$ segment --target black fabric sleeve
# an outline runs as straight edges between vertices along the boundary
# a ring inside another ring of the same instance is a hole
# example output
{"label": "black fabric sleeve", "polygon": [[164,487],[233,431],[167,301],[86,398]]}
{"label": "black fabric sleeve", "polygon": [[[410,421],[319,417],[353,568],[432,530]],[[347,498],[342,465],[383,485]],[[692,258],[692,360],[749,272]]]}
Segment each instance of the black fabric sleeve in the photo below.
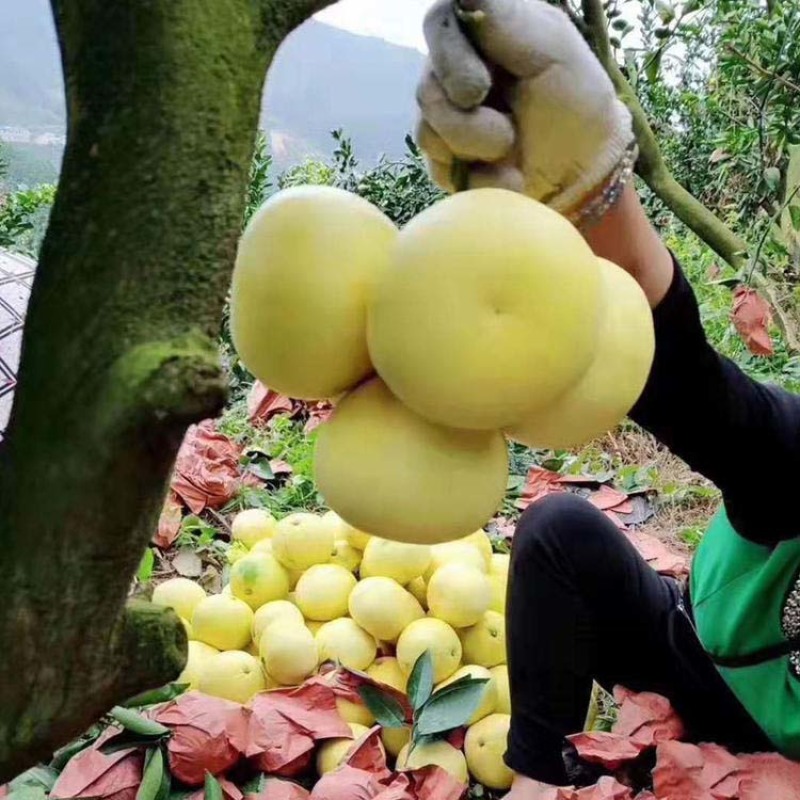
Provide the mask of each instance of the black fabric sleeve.
{"label": "black fabric sleeve", "polygon": [[742,537],[767,545],[800,535],[800,510],[794,502],[800,479],[800,397],[773,386],[762,384],[748,377],[738,366],[715,351],[706,339],[694,293],[676,261],[672,285],[653,313],[656,333],[656,354],[647,385],[630,416],[696,470],[715,483],[721,490],[731,523]]}

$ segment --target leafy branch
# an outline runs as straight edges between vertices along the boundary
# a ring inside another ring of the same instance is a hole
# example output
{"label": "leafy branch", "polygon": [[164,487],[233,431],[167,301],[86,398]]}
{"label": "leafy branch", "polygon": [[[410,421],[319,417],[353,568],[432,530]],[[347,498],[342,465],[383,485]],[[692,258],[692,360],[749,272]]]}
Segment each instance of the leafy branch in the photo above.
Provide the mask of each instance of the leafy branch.
{"label": "leafy branch", "polygon": [[[488,679],[465,676],[434,691],[433,676],[433,664],[430,652],[426,650],[417,659],[408,680],[407,692],[411,708],[410,753],[418,744],[442,738],[449,732],[466,724],[479,706],[485,693]],[[367,684],[359,688],[359,692],[363,701],[380,725],[386,728],[403,728],[409,725],[405,710],[394,697],[375,686]]]}

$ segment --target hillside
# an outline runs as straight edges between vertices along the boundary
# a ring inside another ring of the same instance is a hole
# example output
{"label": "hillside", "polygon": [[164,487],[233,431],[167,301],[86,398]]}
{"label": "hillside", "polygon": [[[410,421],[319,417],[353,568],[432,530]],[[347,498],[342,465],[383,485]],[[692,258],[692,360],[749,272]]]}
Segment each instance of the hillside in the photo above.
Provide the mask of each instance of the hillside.
{"label": "hillside", "polygon": [[[352,137],[359,159],[373,163],[383,152],[393,157],[402,153],[404,136],[412,128],[414,113],[413,89],[422,63],[421,53],[374,38],[356,35],[312,20],[296,31],[281,47],[269,74],[262,111],[262,125],[269,134],[279,169],[313,155],[329,154],[332,146],[330,131],[341,127]],[[47,0],[1,0],[0,5],[0,125],[40,130],[59,130],[65,125],[58,50]]]}

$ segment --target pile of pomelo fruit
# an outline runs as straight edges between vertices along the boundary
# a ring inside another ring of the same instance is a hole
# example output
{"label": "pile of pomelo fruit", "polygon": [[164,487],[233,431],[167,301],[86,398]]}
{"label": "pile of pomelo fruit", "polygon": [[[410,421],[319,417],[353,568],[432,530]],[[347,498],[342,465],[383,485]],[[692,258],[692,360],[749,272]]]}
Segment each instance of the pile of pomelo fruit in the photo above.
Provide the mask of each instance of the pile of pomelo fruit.
{"label": "pile of pomelo fruit", "polygon": [[644,387],[654,352],[652,317],[646,297],[634,279],[615,264],[596,258],[577,229],[557,213],[527,197],[501,189],[477,189],[450,196],[421,213],[400,230],[379,210],[359,196],[331,187],[307,186],[283,190],[270,198],[252,218],[241,238],[233,281],[231,311],[233,340],[244,364],[266,386],[292,398],[333,401],[335,412],[320,428],[315,451],[315,480],[328,505],[352,526],[389,539],[427,544],[456,538],[484,526],[497,509],[507,486],[506,436],[539,447],[569,447],[608,431],[627,413]]}
{"label": "pile of pomelo fruit", "polygon": [[[172,578],[156,586],[152,601],[173,607],[184,621],[190,641],[188,663],[178,681],[204,693],[244,703],[263,690],[300,684],[329,662],[366,674],[381,683],[405,693],[407,679],[418,658],[427,650],[432,660],[434,682],[438,688],[466,676],[487,679],[480,705],[471,717],[462,750],[443,740],[417,745],[408,755],[409,728],[385,728],[380,732],[384,748],[400,768],[437,764],[465,783],[468,772],[486,787],[502,789],[510,785],[512,775],[503,762],[510,710],[505,641],[504,612],[509,555],[493,553],[490,538],[482,529],[455,541],[430,546],[396,542],[362,533],[334,514],[293,513],[277,522],[266,510],[249,509],[235,516],[231,532],[240,556],[231,567],[229,582],[220,594],[207,595],[203,588],[186,578]],[[328,740],[319,747],[315,759],[320,775],[344,762],[355,743],[376,720],[365,705],[342,699],[336,702],[340,714],[350,725],[355,739]]]}

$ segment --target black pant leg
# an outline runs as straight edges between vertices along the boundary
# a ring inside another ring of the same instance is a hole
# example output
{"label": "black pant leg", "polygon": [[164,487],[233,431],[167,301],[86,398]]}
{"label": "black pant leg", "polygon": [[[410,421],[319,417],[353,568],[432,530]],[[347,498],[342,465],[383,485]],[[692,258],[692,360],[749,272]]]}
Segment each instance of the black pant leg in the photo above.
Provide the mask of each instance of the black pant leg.
{"label": "black pant leg", "polygon": [[[691,730],[725,744],[735,738],[747,742],[760,733],[715,670],[679,611],[680,591],[674,580],[657,575],[604,514],[574,494],[552,495],[532,505],[521,517],[514,539],[508,589],[507,634],[512,713],[507,760],[512,769],[547,783],[562,784],[567,782],[561,755],[564,736],[582,729],[593,678],[609,689],[619,683],[635,691],[652,691],[668,696]],[[680,632],[680,653],[674,634]]]}

